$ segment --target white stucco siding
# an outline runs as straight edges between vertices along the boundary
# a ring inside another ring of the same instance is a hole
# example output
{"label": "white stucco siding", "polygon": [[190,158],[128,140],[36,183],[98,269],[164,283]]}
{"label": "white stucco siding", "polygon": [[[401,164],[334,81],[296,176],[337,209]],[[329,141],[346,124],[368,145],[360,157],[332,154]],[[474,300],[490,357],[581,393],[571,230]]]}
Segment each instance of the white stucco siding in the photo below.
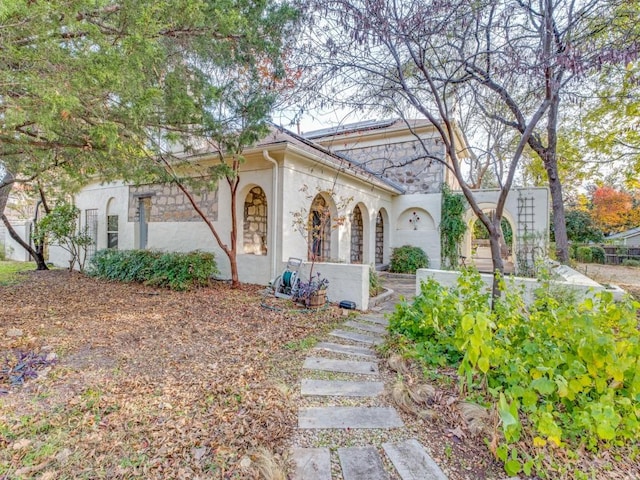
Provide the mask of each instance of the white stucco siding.
{"label": "white stucco siding", "polygon": [[75,197],[75,204],[81,211],[81,226],[85,227],[86,209],[97,209],[98,217],[98,226],[96,250],[107,248],[107,209],[109,209],[109,214],[118,216],[118,249],[129,249],[134,248],[134,238],[133,231],[128,224],[127,220],[129,196],[129,187],[121,182],[113,182],[104,184],[96,183],[92,184],[82,189]]}
{"label": "white stucco siding", "polygon": [[[392,244],[393,248],[409,245],[417,246],[423,249],[429,258],[431,268],[440,268],[441,262],[441,255],[439,226],[441,219],[441,194],[415,194],[398,196],[394,200],[392,215],[394,220]],[[413,217],[414,211],[420,219],[416,230],[409,219]]]}
{"label": "white stucco siding", "polygon": [[[4,247],[4,250],[7,260],[23,261],[30,261],[31,259],[30,254],[17,242],[10,236],[8,230],[4,229],[4,236],[0,240],[3,245],[0,245],[0,248]],[[29,233],[31,230],[31,222],[14,222],[12,225],[14,230],[23,241],[28,242],[29,240]]]}
{"label": "white stucco siding", "polygon": [[[350,176],[336,172],[330,168],[317,163],[301,161],[293,161],[286,159],[282,168],[282,190],[283,200],[281,225],[282,233],[282,261],[286,261],[289,257],[307,258],[307,239],[294,228],[295,212],[307,214],[315,196],[319,193],[330,193],[337,208],[336,215],[345,221],[331,232],[332,260],[348,263],[350,259],[351,246],[350,241],[350,217],[355,206],[359,204],[364,205],[363,214],[367,216],[365,223],[365,239],[371,244],[364,247],[365,256],[371,257],[374,250],[372,245],[375,240],[375,218],[381,207],[390,210],[392,206],[392,194]],[[363,258],[363,264],[374,263],[374,258]]]}

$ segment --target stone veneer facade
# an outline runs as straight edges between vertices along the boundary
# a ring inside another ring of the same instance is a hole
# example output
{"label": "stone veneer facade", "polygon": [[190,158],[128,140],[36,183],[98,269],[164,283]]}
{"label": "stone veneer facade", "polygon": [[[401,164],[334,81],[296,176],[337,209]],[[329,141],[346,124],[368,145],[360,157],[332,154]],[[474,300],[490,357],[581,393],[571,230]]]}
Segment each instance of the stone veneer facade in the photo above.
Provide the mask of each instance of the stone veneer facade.
{"label": "stone veneer facade", "polygon": [[[177,186],[166,184],[149,184],[151,185],[129,186],[128,222],[136,222],[139,218],[139,198],[148,198],[150,206],[146,222],[184,222],[203,221],[193,208],[190,202]],[[211,191],[205,190],[193,195],[198,205],[205,213],[210,220],[216,221],[218,217],[218,201],[217,190]]]}
{"label": "stone veneer facade", "polygon": [[245,199],[244,205],[243,242],[245,254],[267,255],[267,200],[266,195],[261,187],[254,187],[247,195]]}
{"label": "stone veneer facade", "polygon": [[[424,149],[419,140],[358,148],[352,148],[338,151],[347,157],[363,164],[366,168],[391,180],[405,187],[407,193],[440,193],[442,184],[445,180],[445,168],[443,164],[435,159],[425,158]],[[429,152],[440,152],[435,154],[439,158],[443,158],[442,147],[437,145],[436,141],[428,138],[424,143]]]}
{"label": "stone veneer facade", "polygon": [[363,263],[363,220],[361,210],[357,205],[354,209],[351,224],[351,254],[350,259],[351,263]]}
{"label": "stone veneer facade", "polygon": [[376,264],[382,264],[384,260],[384,221],[381,212],[378,212],[376,220],[376,229],[375,236],[376,240],[375,245],[375,260]]}

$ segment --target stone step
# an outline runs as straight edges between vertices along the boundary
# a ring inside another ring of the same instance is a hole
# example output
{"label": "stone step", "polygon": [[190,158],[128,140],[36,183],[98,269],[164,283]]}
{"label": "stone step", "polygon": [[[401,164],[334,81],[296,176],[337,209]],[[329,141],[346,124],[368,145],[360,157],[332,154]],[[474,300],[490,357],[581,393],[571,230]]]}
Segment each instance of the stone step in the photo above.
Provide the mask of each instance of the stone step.
{"label": "stone step", "polygon": [[447,480],[446,476],[417,440],[413,439],[395,443],[385,443],[382,445],[384,450],[398,472],[402,480]]}
{"label": "stone step", "polygon": [[389,323],[388,319],[387,319],[380,314],[363,314],[358,317],[358,319],[364,320],[368,322],[375,323],[382,325],[387,326]]}
{"label": "stone step", "polygon": [[360,330],[367,332],[378,334],[385,334],[387,330],[382,326],[360,321],[348,321],[344,323],[344,327],[345,326]]}
{"label": "stone step", "polygon": [[373,362],[350,360],[344,360],[330,359],[318,357],[307,357],[303,365],[303,368],[311,370],[315,370],[335,372],[346,373],[371,375],[379,373],[377,363]]}
{"label": "stone step", "polygon": [[346,345],[334,343],[326,342],[319,342],[314,348],[314,349],[330,351],[330,352],[356,356],[367,357],[376,357],[375,351],[369,348],[350,345]]}
{"label": "stone step", "polygon": [[302,379],[301,394],[309,396],[313,395],[324,396],[336,396],[363,397],[376,396],[382,393],[384,389],[384,382],[365,382],[324,380]]}
{"label": "stone step", "polygon": [[300,408],[298,415],[298,427],[310,429],[341,428],[364,429],[387,428],[398,428],[404,425],[396,410],[391,407],[343,407],[334,406],[330,407],[318,407]]}
{"label": "stone step", "polygon": [[376,337],[371,335],[361,334],[355,332],[343,330],[338,330],[331,331],[330,335],[340,338],[348,340],[367,344],[372,345],[378,345],[383,343],[383,341],[380,337]]}
{"label": "stone step", "polygon": [[295,467],[291,480],[331,480],[331,471],[330,450],[327,448],[292,448],[291,452],[291,456],[294,463]]}
{"label": "stone step", "polygon": [[360,447],[338,448],[338,455],[343,475],[343,480],[388,480],[389,476],[385,471],[381,458],[376,448],[368,446],[366,447]]}

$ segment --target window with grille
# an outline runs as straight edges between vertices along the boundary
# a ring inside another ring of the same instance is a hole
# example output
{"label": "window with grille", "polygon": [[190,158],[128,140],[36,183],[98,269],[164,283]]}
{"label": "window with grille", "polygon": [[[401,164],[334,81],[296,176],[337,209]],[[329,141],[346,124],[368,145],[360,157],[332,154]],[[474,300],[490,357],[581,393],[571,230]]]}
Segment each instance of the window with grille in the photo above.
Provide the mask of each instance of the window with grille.
{"label": "window with grille", "polygon": [[114,249],[118,249],[118,215],[107,215],[107,248]]}
{"label": "window with grille", "polygon": [[85,212],[85,225],[86,233],[92,240],[91,244],[86,247],[87,260],[90,260],[96,252],[97,237],[98,229],[98,209],[86,209]]}

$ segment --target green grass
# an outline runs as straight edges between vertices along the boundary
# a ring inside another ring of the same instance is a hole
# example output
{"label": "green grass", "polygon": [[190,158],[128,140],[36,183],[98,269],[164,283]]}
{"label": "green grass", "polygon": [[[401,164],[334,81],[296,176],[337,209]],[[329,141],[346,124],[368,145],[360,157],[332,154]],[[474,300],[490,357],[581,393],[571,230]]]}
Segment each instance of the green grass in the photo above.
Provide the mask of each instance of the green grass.
{"label": "green grass", "polygon": [[31,271],[35,270],[36,266],[34,262],[1,261],[0,262],[0,286],[5,286],[18,283],[22,280],[17,273],[25,271]]}

